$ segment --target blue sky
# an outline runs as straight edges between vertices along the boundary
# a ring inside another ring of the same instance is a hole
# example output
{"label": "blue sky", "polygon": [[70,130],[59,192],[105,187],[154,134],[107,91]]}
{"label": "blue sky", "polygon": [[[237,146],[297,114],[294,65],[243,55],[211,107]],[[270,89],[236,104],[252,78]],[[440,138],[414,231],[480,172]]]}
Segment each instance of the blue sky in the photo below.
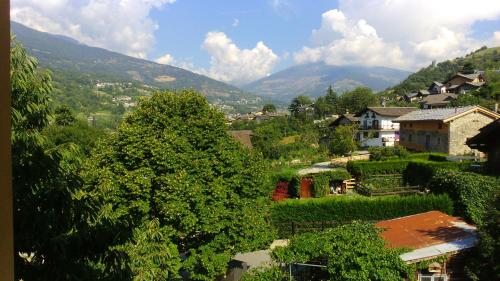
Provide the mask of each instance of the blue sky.
{"label": "blue sky", "polygon": [[126,54],[180,67],[229,83],[240,85],[250,82],[293,65],[320,62],[333,65],[350,65],[385,66],[413,71],[435,60],[439,61],[463,55],[484,45],[500,46],[500,0],[367,0],[254,0],[250,1],[192,0],[11,0],[11,18],[38,30],[70,36],[88,45],[101,47]]}

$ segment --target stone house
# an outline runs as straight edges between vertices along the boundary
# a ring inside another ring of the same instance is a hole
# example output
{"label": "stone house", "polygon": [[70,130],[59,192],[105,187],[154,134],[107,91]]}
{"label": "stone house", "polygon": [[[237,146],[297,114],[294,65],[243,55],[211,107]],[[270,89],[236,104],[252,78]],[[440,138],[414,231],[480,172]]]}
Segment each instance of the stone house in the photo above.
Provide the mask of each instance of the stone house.
{"label": "stone house", "polygon": [[348,125],[355,124],[359,124],[359,118],[354,115],[355,114],[350,114],[346,113],[341,115],[331,123],[330,123],[329,127],[332,129],[334,129],[339,126],[342,125]]}
{"label": "stone house", "polygon": [[472,149],[476,149],[482,152],[487,154],[488,159],[486,167],[490,171],[495,173],[500,174],[500,119],[497,119],[479,130],[480,132],[476,135],[466,141],[466,144]]}
{"label": "stone house", "polygon": [[399,140],[399,124],[392,122],[395,118],[416,110],[418,108],[408,107],[369,107],[356,115],[359,119],[359,129],[357,137],[363,147],[373,147],[394,146]]}
{"label": "stone house", "polygon": [[394,122],[400,124],[400,135],[399,144],[410,150],[417,151],[439,152],[454,155],[462,155],[475,153],[472,149],[466,145],[466,140],[479,132],[479,129],[499,118],[499,114],[478,106],[465,106],[467,107],[445,108],[419,110],[408,113],[395,119]]}

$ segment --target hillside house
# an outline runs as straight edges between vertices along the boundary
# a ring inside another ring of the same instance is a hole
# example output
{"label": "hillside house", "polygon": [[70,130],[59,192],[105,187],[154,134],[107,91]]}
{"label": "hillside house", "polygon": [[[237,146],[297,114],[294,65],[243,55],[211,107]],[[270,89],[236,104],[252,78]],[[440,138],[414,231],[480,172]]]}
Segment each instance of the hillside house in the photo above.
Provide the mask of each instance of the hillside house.
{"label": "hillside house", "polygon": [[479,129],[479,133],[466,141],[466,144],[472,149],[476,149],[484,153],[486,153],[488,158],[486,167],[490,171],[495,173],[500,174],[500,118]]}
{"label": "hillside house", "polygon": [[470,74],[466,74],[458,73],[453,76],[446,81],[444,83],[448,89],[452,88],[454,86],[467,84],[480,86],[484,85],[485,82],[484,73],[480,71]]}
{"label": "hillside house", "polygon": [[443,108],[449,107],[449,106],[451,102],[452,101],[457,99],[457,95],[452,93],[440,93],[442,94],[437,94],[429,95],[423,98],[420,103],[422,108],[424,109]]}
{"label": "hillside house", "polygon": [[454,155],[462,155],[474,153],[472,149],[466,145],[466,140],[477,134],[481,128],[495,120],[500,119],[500,115],[494,112],[478,106],[467,106],[465,107],[429,109],[425,110],[416,110],[397,118],[392,122],[399,123],[400,133],[399,144],[410,150],[417,151],[439,152]]}
{"label": "hillside house", "polygon": [[432,211],[428,212],[379,222],[374,225],[385,230],[379,234],[386,242],[386,247],[391,248],[408,248],[413,250],[400,255],[401,259],[408,264],[415,264],[437,258],[442,257],[445,259],[430,263],[425,267],[418,270],[415,274],[416,280],[423,281],[432,281],[465,280],[464,263],[467,258],[468,249],[473,248],[477,242],[476,228],[460,219],[448,215],[438,211]]}
{"label": "hillside house", "polygon": [[413,111],[417,110],[417,108],[407,107],[369,107],[356,115],[359,119],[359,124],[360,124],[357,138],[363,147],[373,147],[394,146],[399,140],[399,124],[391,122],[396,118]]}
{"label": "hillside house", "polygon": [[355,114],[350,114],[346,113],[341,115],[331,123],[330,123],[329,127],[334,130],[337,127],[341,125],[346,125],[359,124],[359,118],[354,115]]}
{"label": "hillside house", "polygon": [[429,86],[428,91],[432,94],[441,94],[446,93],[447,89],[445,85],[442,83],[436,81],[432,81],[434,82]]}

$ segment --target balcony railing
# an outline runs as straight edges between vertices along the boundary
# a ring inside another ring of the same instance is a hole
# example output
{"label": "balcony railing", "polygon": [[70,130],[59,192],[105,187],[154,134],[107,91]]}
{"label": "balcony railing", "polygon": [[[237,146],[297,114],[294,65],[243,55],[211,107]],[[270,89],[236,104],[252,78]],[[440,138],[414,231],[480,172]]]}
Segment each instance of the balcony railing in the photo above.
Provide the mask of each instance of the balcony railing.
{"label": "balcony railing", "polygon": [[361,125],[359,128],[362,130],[398,130],[400,129],[396,126],[388,126],[374,125],[376,126],[370,125]]}

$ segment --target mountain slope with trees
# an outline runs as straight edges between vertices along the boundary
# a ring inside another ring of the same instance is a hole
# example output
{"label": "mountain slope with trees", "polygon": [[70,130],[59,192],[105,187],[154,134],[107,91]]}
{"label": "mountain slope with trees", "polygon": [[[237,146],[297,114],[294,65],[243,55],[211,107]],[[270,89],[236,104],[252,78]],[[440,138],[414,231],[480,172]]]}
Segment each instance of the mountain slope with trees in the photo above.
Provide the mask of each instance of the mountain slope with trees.
{"label": "mountain slope with trees", "polygon": [[[11,31],[18,41],[22,43],[29,53],[38,59],[41,66],[52,70],[55,90],[52,98],[56,104],[68,104],[73,108],[87,114],[105,111],[111,112],[123,110],[117,107],[111,98],[122,95],[131,96],[134,101],[159,89],[180,89],[187,88],[194,89],[206,96],[211,104],[219,105],[223,110],[245,112],[262,107],[261,99],[225,83],[180,68],[131,57],[99,48],[87,46],[67,37],[37,31],[15,22],[11,22]],[[99,83],[108,83],[101,87],[95,87]]]}
{"label": "mountain slope with trees", "polygon": [[335,91],[341,93],[352,90],[361,86],[368,87],[375,91],[379,91],[396,84],[408,76],[409,72],[385,67],[345,66],[341,66],[327,65],[323,63],[310,63],[291,67],[249,84],[243,87],[246,90],[262,96],[271,97],[276,100],[289,102],[294,97],[301,95],[312,97],[322,96],[329,86],[332,85]]}
{"label": "mountain slope with trees", "polygon": [[437,63],[434,62],[430,65],[421,69],[415,73],[411,74],[407,78],[397,85],[387,90],[386,92],[391,93],[402,94],[417,91],[420,89],[427,89],[432,82],[435,81],[441,82],[446,80],[456,73],[470,68],[483,71],[494,70],[500,69],[500,47],[491,48],[483,47],[463,57],[453,59]]}

